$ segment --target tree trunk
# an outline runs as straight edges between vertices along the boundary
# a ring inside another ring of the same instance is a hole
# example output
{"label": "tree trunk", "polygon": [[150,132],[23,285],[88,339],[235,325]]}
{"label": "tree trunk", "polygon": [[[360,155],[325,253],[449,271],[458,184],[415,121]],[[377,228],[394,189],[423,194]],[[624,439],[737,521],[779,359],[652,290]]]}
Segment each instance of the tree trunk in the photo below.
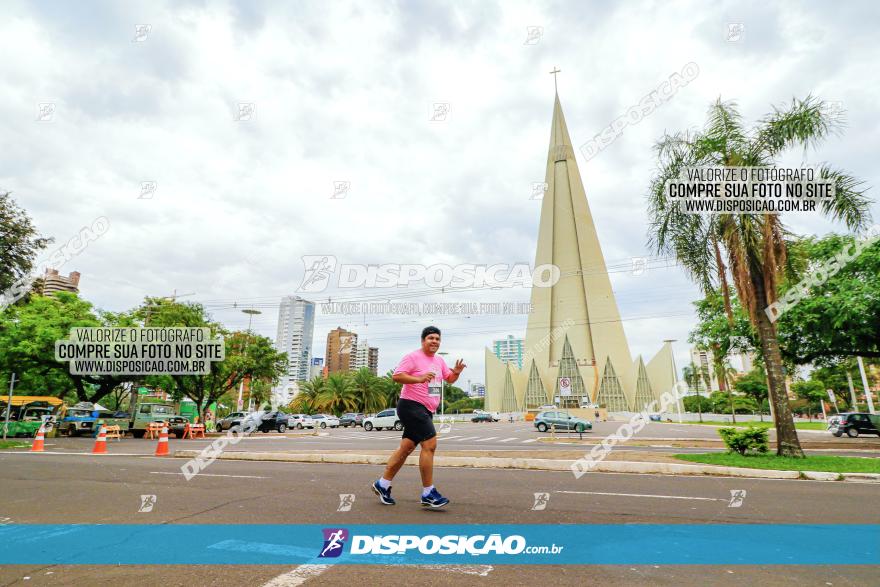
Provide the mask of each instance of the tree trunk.
{"label": "tree trunk", "polygon": [[777,338],[775,325],[770,321],[765,311],[768,303],[762,275],[756,271],[751,271],[751,279],[755,292],[755,298],[758,308],[756,313],[757,329],[761,345],[761,351],[766,365],[769,388],[769,398],[772,403],[777,437],[777,456],[804,457],[797,434],[785,387],[782,358]]}
{"label": "tree trunk", "polygon": [[715,254],[718,272],[725,312],[727,318],[728,324],[731,328],[734,326],[734,320],[730,298],[729,287],[726,275],[726,267],[723,262],[720,249],[717,241],[713,236],[712,242]]}

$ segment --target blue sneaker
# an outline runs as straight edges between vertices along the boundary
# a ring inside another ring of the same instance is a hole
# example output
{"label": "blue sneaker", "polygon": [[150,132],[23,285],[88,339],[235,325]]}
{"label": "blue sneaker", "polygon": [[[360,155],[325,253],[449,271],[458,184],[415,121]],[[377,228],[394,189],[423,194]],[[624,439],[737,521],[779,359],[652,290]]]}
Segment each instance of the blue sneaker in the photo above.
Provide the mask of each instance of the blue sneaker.
{"label": "blue sneaker", "polygon": [[380,484],[378,480],[372,484],[372,488],[374,492],[379,498],[380,502],[384,505],[395,505],[395,500],[391,496],[391,486],[387,489],[383,489]]}
{"label": "blue sneaker", "polygon": [[444,497],[434,488],[433,488],[427,496],[422,496],[421,503],[422,507],[439,508],[446,506],[450,500]]}

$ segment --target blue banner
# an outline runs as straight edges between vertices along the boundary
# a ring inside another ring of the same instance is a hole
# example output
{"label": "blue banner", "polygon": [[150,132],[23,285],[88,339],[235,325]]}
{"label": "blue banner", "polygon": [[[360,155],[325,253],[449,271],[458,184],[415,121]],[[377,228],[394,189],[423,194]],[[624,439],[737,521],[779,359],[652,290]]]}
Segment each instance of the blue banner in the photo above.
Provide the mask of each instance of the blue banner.
{"label": "blue banner", "polygon": [[104,525],[86,524],[26,525],[12,524],[0,526],[0,564],[451,564],[517,564],[566,565],[570,564],[635,565],[880,565],[880,525],[787,525],[767,524],[739,525],[452,525],[245,525],[156,525],[146,524]]}

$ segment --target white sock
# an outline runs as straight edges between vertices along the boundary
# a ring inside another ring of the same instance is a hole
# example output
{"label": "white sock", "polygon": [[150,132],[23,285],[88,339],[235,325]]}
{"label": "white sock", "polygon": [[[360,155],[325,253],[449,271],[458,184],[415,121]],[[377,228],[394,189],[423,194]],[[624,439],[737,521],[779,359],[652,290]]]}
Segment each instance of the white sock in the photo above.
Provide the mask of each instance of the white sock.
{"label": "white sock", "polygon": [[423,488],[422,497],[425,497],[434,489],[434,485],[431,485],[431,486]]}
{"label": "white sock", "polygon": [[391,485],[391,481],[386,479],[383,477],[379,479],[379,484],[382,489],[386,489],[390,488]]}

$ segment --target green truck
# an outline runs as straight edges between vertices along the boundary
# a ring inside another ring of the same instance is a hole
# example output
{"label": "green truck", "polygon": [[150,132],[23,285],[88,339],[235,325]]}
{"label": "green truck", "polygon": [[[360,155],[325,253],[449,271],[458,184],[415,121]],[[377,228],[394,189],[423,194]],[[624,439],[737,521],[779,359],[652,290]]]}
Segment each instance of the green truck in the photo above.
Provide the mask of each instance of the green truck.
{"label": "green truck", "polygon": [[134,414],[130,422],[129,428],[132,432],[135,438],[142,438],[145,434],[150,423],[155,422],[167,422],[169,434],[173,434],[180,438],[182,437],[186,426],[190,421],[185,417],[180,415],[177,409],[173,403],[139,403],[134,410]]}
{"label": "green truck", "polygon": [[43,420],[47,420],[47,432],[54,426],[57,412],[63,405],[62,400],[56,397],[46,396],[12,396],[11,403],[7,397],[0,398],[0,426],[6,425],[7,419],[6,437],[34,437]]}

